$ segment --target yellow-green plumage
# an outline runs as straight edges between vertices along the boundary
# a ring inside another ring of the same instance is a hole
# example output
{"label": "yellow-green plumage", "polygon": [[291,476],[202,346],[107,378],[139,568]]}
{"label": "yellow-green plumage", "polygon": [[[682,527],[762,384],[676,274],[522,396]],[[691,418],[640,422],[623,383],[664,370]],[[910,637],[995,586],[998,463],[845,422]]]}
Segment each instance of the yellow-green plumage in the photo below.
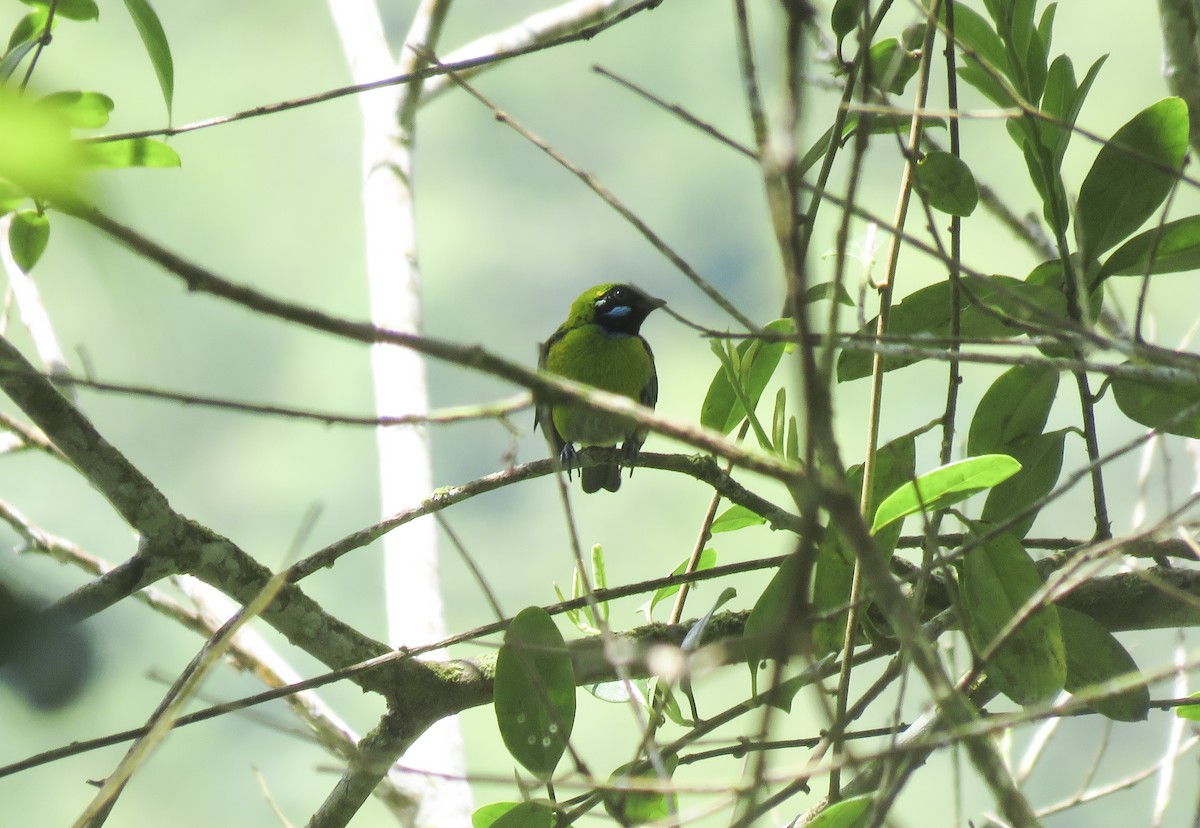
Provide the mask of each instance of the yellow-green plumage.
{"label": "yellow-green plumage", "polygon": [[[568,318],[543,346],[539,366],[563,377],[607,391],[624,395],[653,408],[657,399],[657,379],[652,351],[639,333],[641,323],[648,314],[663,303],[628,285],[604,284],[585,291],[572,305]],[[646,436],[644,431],[633,429],[607,414],[571,404],[538,407],[537,422],[548,432],[570,473],[575,443],[584,446],[611,446],[622,443],[625,452],[632,460]],[[615,491],[620,487],[620,468],[616,463],[589,466],[581,471],[584,491],[590,493],[602,488]]]}

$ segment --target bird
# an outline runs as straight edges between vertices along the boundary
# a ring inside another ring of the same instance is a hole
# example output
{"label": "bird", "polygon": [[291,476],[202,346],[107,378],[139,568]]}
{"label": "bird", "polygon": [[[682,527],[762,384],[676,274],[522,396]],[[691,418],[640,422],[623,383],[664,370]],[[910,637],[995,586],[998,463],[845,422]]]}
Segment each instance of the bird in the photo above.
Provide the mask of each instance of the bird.
{"label": "bird", "polygon": [[[649,313],[666,303],[629,284],[607,283],[587,289],[572,303],[567,319],[541,346],[538,367],[558,376],[631,398],[652,409],[658,399],[658,382],[654,358],[649,344],[638,332]],[[635,458],[648,432],[643,428],[632,427],[610,414],[570,403],[542,403],[535,410],[535,427],[542,426],[569,476],[576,461],[576,446],[614,446],[620,443],[628,464]],[[616,462],[583,467],[580,476],[585,494],[604,489],[615,493],[621,485],[621,466]]]}

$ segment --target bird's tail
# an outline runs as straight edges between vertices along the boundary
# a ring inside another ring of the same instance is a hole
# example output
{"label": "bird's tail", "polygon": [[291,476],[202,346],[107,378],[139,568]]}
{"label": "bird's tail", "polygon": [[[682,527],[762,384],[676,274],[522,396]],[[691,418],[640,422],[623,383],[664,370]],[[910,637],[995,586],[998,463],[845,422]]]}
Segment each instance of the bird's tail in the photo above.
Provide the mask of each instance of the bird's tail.
{"label": "bird's tail", "polygon": [[581,470],[582,488],[585,493],[594,493],[602,488],[615,493],[621,485],[621,467],[616,464],[602,464],[588,467]]}

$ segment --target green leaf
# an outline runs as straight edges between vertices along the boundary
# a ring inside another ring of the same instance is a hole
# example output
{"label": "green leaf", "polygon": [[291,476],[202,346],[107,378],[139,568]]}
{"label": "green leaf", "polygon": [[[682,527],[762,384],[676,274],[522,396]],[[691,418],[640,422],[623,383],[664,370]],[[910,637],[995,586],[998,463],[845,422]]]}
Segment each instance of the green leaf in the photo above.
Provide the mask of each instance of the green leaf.
{"label": "green leaf", "polygon": [[[739,379],[751,404],[756,405],[788,345],[784,342],[766,342],[755,339],[745,339],[736,346],[736,353],[740,358]],[[721,366],[714,376],[701,408],[701,424],[726,434],[732,431],[746,415],[745,408],[738,399],[725,367]],[[770,322],[763,330],[776,334],[791,335],[794,331],[794,322],[788,318]]]}
{"label": "green leaf", "polygon": [[[1003,43],[989,22],[977,12],[965,5],[956,3],[954,9],[955,39],[965,50],[972,53],[984,64],[1007,78],[1011,75],[1007,52]],[[945,22],[946,6],[942,5],[941,10],[942,22]],[[1011,103],[1011,96],[1006,99]]]}
{"label": "green leaf", "polygon": [[931,207],[954,216],[965,217],[970,215],[978,204],[979,196],[974,178],[968,166],[959,157],[947,152],[935,151],[927,154],[918,162],[915,173],[915,184]]}
{"label": "green leaf", "polygon": [[[1026,276],[1026,282],[1050,293],[1046,294],[1046,308],[1049,312],[1041,321],[1043,325],[1052,325],[1055,315],[1067,320],[1066,288],[1066,277],[1061,259],[1053,259],[1039,264]],[[1095,320],[1100,314],[1103,303],[1103,290],[1101,285],[1093,281],[1088,292],[1087,310],[1090,318]],[[1072,278],[1087,281],[1086,274],[1097,273],[1100,265],[1094,261],[1084,265],[1075,254],[1070,257],[1073,272]],[[1040,349],[1049,355],[1062,356],[1071,356],[1073,353],[1069,347],[1053,345],[1039,345]]]}
{"label": "green leaf", "polygon": [[[45,30],[49,14],[43,9],[38,9],[22,17],[14,28],[3,56],[0,60],[0,81],[9,79],[26,55],[36,46]],[[55,21],[51,21],[51,28],[54,29]]]}
{"label": "green leaf", "polygon": [[[873,520],[880,504],[886,497],[913,480],[916,475],[915,462],[915,437],[911,434],[905,434],[876,449],[874,479],[867,519]],[[882,555],[889,556],[898,542],[902,526],[898,523],[875,535],[876,543]],[[847,471],[846,479],[849,490],[861,494],[863,479],[863,464],[856,464]],[[838,534],[835,526],[827,534],[832,536]]]}
{"label": "green leaf", "polygon": [[870,83],[877,88],[898,95],[902,94],[907,83],[915,74],[919,67],[919,60],[916,55],[906,50],[897,38],[887,38],[872,44],[869,54]]}
{"label": "green leaf", "polygon": [[867,812],[874,796],[865,795],[847,799],[829,806],[812,820],[806,824],[807,828],[857,828],[861,819]]}
{"label": "green leaf", "polygon": [[[1016,106],[1016,100],[1013,95],[1005,85],[998,81],[994,75],[983,68],[979,62],[968,56],[964,56],[963,66],[958,71],[959,78],[989,99],[997,106],[1004,109],[1008,109]],[[962,9],[966,11],[966,6],[956,5],[956,24]]]}
{"label": "green leaf", "polygon": [[1053,26],[1057,8],[1057,4],[1052,2],[1045,9],[1038,25],[1037,35],[1041,41],[1043,50],[1047,55],[1051,50],[1052,42]]}
{"label": "green leaf", "polygon": [[1036,102],[1042,97],[1047,73],[1047,56],[1043,43],[1038,34],[1034,18],[1034,11],[1038,0],[1017,0],[1011,32],[1014,50],[1021,60],[1024,76],[1022,86],[1028,99]]}
{"label": "green leaf", "polygon": [[767,704],[787,714],[791,712],[791,708],[795,697],[801,690],[812,685],[814,681],[812,675],[806,672],[792,677],[780,682],[773,688],[769,688],[762,696]]}
{"label": "green leaf", "polygon": [[980,400],[971,423],[967,445],[967,453],[972,456],[993,453],[1001,453],[1041,434],[1046,424],[1057,393],[1059,378],[1057,370],[1044,366],[1031,367],[1016,366],[1006,371],[995,380]]}
{"label": "green leaf", "polygon": [[[1061,430],[1039,435],[1011,448],[1010,452],[1022,466],[1019,472],[990,490],[981,513],[981,521],[995,525],[1030,508],[1053,490],[1061,472],[1067,430]],[[1033,511],[1005,530],[1015,537],[1023,538],[1032,526],[1039,512]]]}
{"label": "green leaf", "polygon": [[1020,470],[1021,466],[1014,458],[1001,454],[990,454],[963,459],[935,469],[900,487],[881,503],[874,518],[872,529],[873,534],[891,523],[918,512],[933,512],[962,501],[974,494],[992,487],[1007,479]]}
{"label": "green leaf", "polygon": [[49,218],[44,214],[31,210],[15,213],[9,227],[8,240],[14,261],[23,272],[29,273],[39,260],[47,245],[50,232]]}
{"label": "green leaf", "polygon": [[734,531],[751,526],[764,525],[767,519],[741,505],[733,505],[727,509],[715,519],[710,530],[712,534]]}
{"label": "green leaf", "polygon": [[179,167],[181,163],[179,156],[170,146],[158,140],[146,138],[136,138],[113,141],[99,142],[84,142],[80,144],[84,164],[89,167],[98,168],[152,167]]}
{"label": "green leaf", "polygon": [[773,411],[772,420],[771,443],[776,453],[783,455],[785,450],[787,425],[786,388],[782,386],[778,390],[776,396],[776,403]]}
{"label": "green leaf", "polygon": [[[607,589],[608,585],[605,560],[602,545],[594,544],[591,550],[592,582],[595,589]],[[588,606],[588,613],[593,616],[592,620],[598,627],[609,619],[609,605],[607,601],[596,601],[594,610],[590,602]],[[593,614],[598,611],[601,618],[596,619]]]}
{"label": "green leaf", "polygon": [[1103,265],[1100,272],[1101,279],[1113,276],[1158,274],[1200,270],[1200,216],[1189,216],[1145,231],[1131,238],[1114,252]]}
{"label": "green leaf", "polygon": [[736,598],[737,592],[733,587],[726,587],[721,593],[706,614],[690,627],[679,648],[684,652],[689,653],[696,651],[702,642],[705,633],[714,616],[721,606]]}
{"label": "green leaf", "polygon": [[[58,0],[55,10],[56,16],[78,21],[85,21],[97,19],[99,15],[99,9],[94,0]],[[48,8],[51,0],[22,0],[28,5],[37,7]]]}
{"label": "green leaf", "polygon": [[1039,136],[1043,145],[1056,161],[1055,172],[1059,170],[1061,162],[1058,152],[1060,145],[1065,149],[1065,145],[1071,133],[1071,123],[1068,119],[1068,114],[1074,102],[1078,87],[1071,59],[1065,55],[1059,55],[1051,64],[1048,70],[1040,109],[1048,118],[1038,125]]}
{"label": "green leaf", "polygon": [[862,19],[863,9],[866,4],[865,0],[836,0],[831,13],[831,30],[839,41],[856,28]]}
{"label": "green leaf", "polygon": [[[818,654],[840,650],[844,641],[854,559],[836,526],[828,526],[822,538],[814,567],[811,602],[816,616],[831,615],[828,619],[815,621],[813,628],[814,646]],[[872,491],[867,516],[869,521],[876,513],[876,507],[886,496],[915,477],[915,437],[907,433],[878,448],[876,452]],[[898,521],[876,533],[875,538],[879,553],[886,558],[891,555],[899,540],[902,524]],[[847,489],[861,494],[863,482],[863,465],[857,464],[846,471]]]}
{"label": "green leaf", "polygon": [[[962,292],[959,334],[961,338],[990,338],[1015,336],[1023,332],[1014,325],[1017,320],[1034,318],[1045,324],[1047,319],[1066,314],[1066,302],[1060,290],[1004,276],[991,276],[966,281]],[[888,335],[948,340],[952,332],[951,284],[947,280],[935,283],[910,294],[893,309],[890,319]],[[872,356],[869,352],[845,350],[838,359],[837,380],[843,382],[868,376],[871,372]],[[883,361],[883,371],[895,370],[917,362],[913,357],[888,356]],[[864,336],[873,336],[878,323],[873,318],[859,333]],[[928,347],[946,347],[944,342],[933,342]]]}
{"label": "green leaf", "polygon": [[1132,233],[1147,220],[1164,201],[1174,185],[1188,146],[1188,107],[1180,98],[1170,97],[1146,108],[1118,130],[1099,152],[1080,189],[1077,211],[1077,235],[1084,260],[1096,258]]}
{"label": "green leaf", "polygon": [[758,665],[782,646],[787,638],[786,625],[796,617],[800,595],[798,580],[799,556],[790,554],[782,563],[756,602],[746,621],[744,629],[746,659],[751,672],[752,683],[756,686]]}
{"label": "green leaf", "polygon": [[172,112],[174,82],[173,61],[165,32],[157,15],[148,0],[124,0],[127,9],[137,29],[157,77],[166,107],[169,120]]}
{"label": "green leaf", "polygon": [[841,651],[844,642],[853,574],[853,563],[843,545],[840,534],[830,528],[820,547],[820,551],[815,562],[812,591],[812,612],[817,619],[813,625],[814,654],[819,657],[827,653]]}
{"label": "green leaf", "polygon": [[[635,826],[666,819],[671,812],[678,809],[676,794],[665,794],[651,791],[621,790],[610,789],[603,793],[604,810],[622,826]],[[645,786],[659,786],[663,780],[653,773],[646,762],[642,760],[617,767],[609,777],[609,782],[614,785],[637,787],[637,777],[645,777]],[[668,774],[673,774],[678,764],[678,756],[667,755],[662,758]]]}
{"label": "green leaf", "polygon": [[508,802],[490,803],[479,808],[472,815],[472,828],[552,828],[554,821],[554,810],[548,805],[541,802],[527,801],[522,803]]}
{"label": "green leaf", "polygon": [[[976,651],[983,655],[1027,601],[1043,585],[1036,566],[1018,541],[1010,535],[1003,533],[967,553],[963,560],[961,586],[965,629]],[[1065,686],[1067,663],[1057,609],[1050,604],[1035,611],[989,659],[985,666],[986,675],[1002,693],[1018,704],[1025,705],[1046,701]]]}
{"label": "green leaf", "polygon": [[37,101],[37,105],[57,114],[72,128],[87,129],[99,128],[108,123],[109,117],[115,105],[112,99],[102,93],[79,91],[64,91],[45,96]]}
{"label": "green leaf", "polygon": [[1155,380],[1140,380],[1117,376],[1112,382],[1112,389],[1118,408],[1130,419],[1143,425],[1168,433],[1187,437],[1200,438],[1200,385],[1190,382],[1170,382]]}
{"label": "green leaf", "polygon": [[[567,609],[564,613],[570,623],[586,635],[596,634],[600,631],[596,629],[584,619],[583,613],[578,609]],[[553,588],[560,603],[567,603],[567,598],[555,581]]]}
{"label": "green leaf", "polygon": [[539,607],[530,607],[520,612],[510,623],[496,661],[494,688],[494,708],[501,736],[511,755],[536,777],[543,780],[550,778],[567,745],[574,723],[576,703],[573,664],[561,635],[549,614]]}
{"label": "green leaf", "polygon": [[[911,116],[891,113],[849,113],[845,119],[838,145],[842,146],[853,136],[863,129],[870,135],[886,134],[907,136],[911,128]],[[816,141],[812,144],[799,163],[799,173],[802,175],[825,156],[829,149],[833,132],[832,126]],[[943,118],[927,117],[922,119],[922,127],[927,130],[934,128],[946,128],[947,124]],[[807,292],[804,301],[809,299]]]}
{"label": "green leaf", "polygon": [[18,21],[10,35],[6,49],[6,53],[23,44],[36,42],[41,36],[45,29],[48,18],[48,12],[44,9],[39,9],[24,16]]}
{"label": "green leaf", "polygon": [[850,307],[854,307],[854,300],[843,285],[832,282],[824,282],[807,287],[802,300],[803,304],[812,304],[818,301],[834,298],[841,304]]}
{"label": "green leaf", "polygon": [[1007,122],[1010,134],[1020,147],[1025,161],[1029,177],[1042,201],[1042,213],[1053,234],[1065,234],[1070,218],[1070,210],[1064,188],[1057,173],[1047,169],[1043,160],[1047,153],[1038,149],[1036,137],[1038,130],[1028,115],[1020,119],[1011,119]]}
{"label": "green leaf", "polygon": [[[1067,670],[1065,689],[1074,694],[1104,683],[1139,672],[1136,662],[1129,653],[1112,634],[1088,615],[1059,605],[1057,609],[1065,647]],[[1149,717],[1150,691],[1144,683],[1129,689],[1088,702],[1088,706],[1111,720],[1131,722],[1142,721]]]}
{"label": "green leaf", "polygon": [[[1181,718],[1193,721],[1200,721],[1200,704],[1195,705],[1184,705],[1176,708],[1175,714]],[[1194,693],[1187,698],[1200,698],[1200,693]]]}
{"label": "green leaf", "polygon": [[1060,55],[1050,66],[1041,105],[1042,110],[1051,120],[1041,122],[1038,127],[1043,146],[1050,151],[1056,174],[1060,169],[1077,119],[1088,93],[1105,61],[1104,55],[1092,64],[1081,83],[1076,83],[1072,62],[1066,55]]}
{"label": "green leaf", "polygon": [[[678,584],[657,589],[648,603],[640,609],[644,609],[648,622],[651,622],[651,615],[656,606],[664,600],[676,594],[680,588]],[[712,548],[705,548],[698,559],[695,571],[701,571],[712,568],[717,563],[717,551]],[[680,575],[687,571],[690,557],[685,559],[672,571],[671,575]]]}

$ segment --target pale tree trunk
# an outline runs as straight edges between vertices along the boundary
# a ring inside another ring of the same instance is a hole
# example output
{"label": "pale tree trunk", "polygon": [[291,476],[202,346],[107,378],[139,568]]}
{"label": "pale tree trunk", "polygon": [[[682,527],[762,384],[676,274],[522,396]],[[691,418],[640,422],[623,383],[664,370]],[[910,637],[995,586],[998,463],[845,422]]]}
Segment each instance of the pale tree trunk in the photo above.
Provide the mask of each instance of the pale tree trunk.
{"label": "pale tree trunk", "polygon": [[[358,96],[364,123],[363,163],[366,260],[373,323],[397,331],[419,333],[421,326],[421,289],[417,255],[413,193],[413,147],[419,86],[408,85],[377,90]],[[409,522],[385,536],[383,543],[389,643],[394,647],[423,645],[446,637],[437,565],[436,526],[429,516]],[[398,60],[391,56],[374,0],[331,0],[330,5],[355,83],[372,81],[414,70],[420,61],[412,46],[433,48],[449,0],[425,0],[420,4]],[[410,795],[419,803],[416,826],[470,826],[471,798],[465,775],[461,731],[457,719],[445,719],[429,729],[406,753],[401,763],[418,772],[407,775]],[[428,433],[422,425],[379,429],[378,446],[383,514],[389,515],[423,500],[432,489]],[[429,410],[423,358],[414,351],[390,345],[375,345],[371,353],[377,410],[379,416],[420,415]],[[432,652],[430,658],[445,658],[445,652]]]}

